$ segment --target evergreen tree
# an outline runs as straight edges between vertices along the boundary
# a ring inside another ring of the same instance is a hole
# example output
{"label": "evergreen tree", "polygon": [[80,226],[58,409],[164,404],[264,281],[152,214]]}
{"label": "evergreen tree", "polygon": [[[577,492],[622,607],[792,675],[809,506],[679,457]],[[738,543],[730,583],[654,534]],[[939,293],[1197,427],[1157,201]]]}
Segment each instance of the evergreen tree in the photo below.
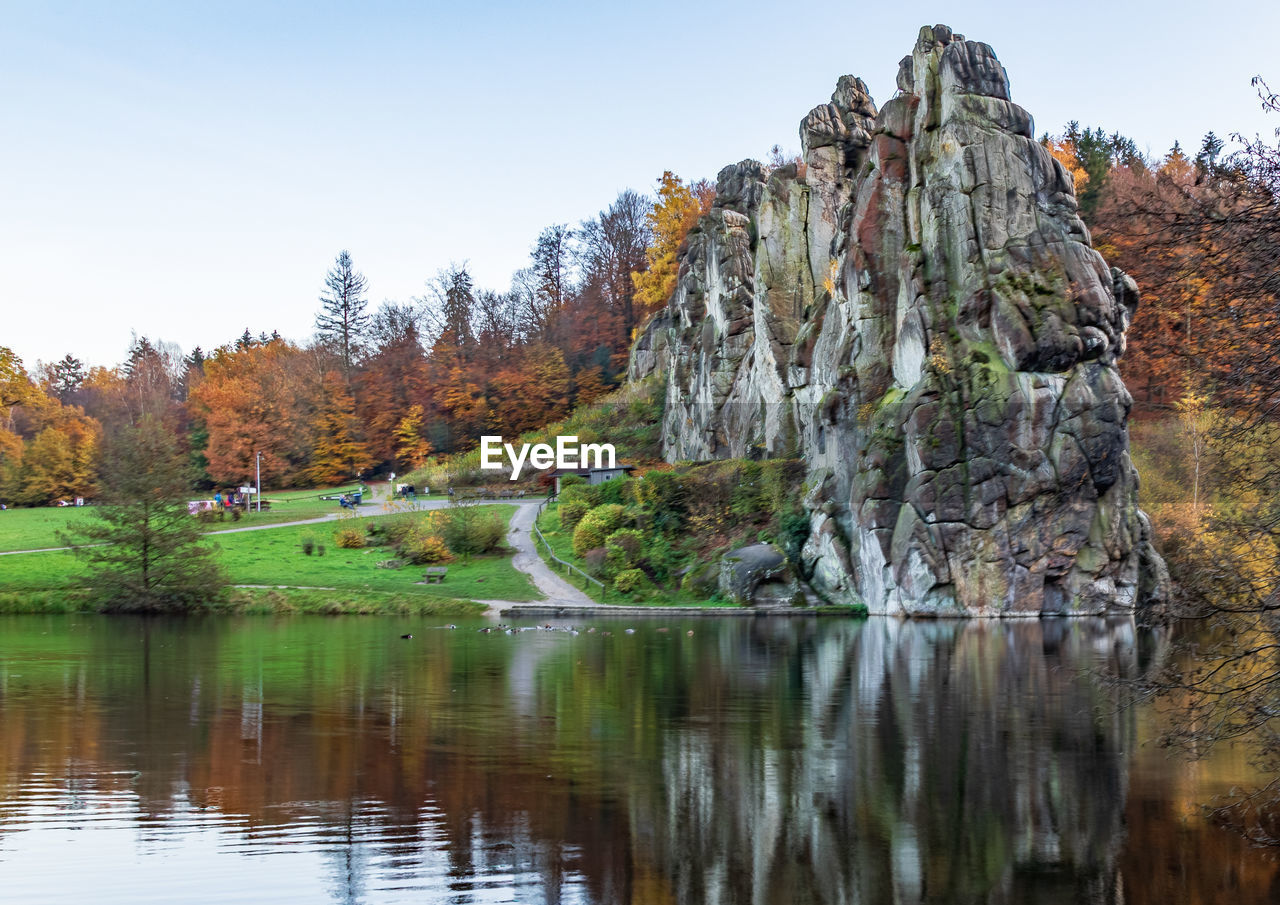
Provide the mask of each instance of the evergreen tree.
{"label": "evergreen tree", "polygon": [[316,327],[319,337],[337,350],[343,362],[344,374],[349,380],[354,359],[358,356],[372,318],[366,312],[367,301],[366,294],[368,283],[363,274],[355,271],[349,251],[342,250],[325,278],[325,290],[319,298],[323,308],[316,316]]}
{"label": "evergreen tree", "polygon": [[63,359],[49,366],[48,371],[49,392],[63,403],[68,405],[72,400],[73,396],[83,383],[86,375],[82,361],[78,358],[68,353]]}
{"label": "evergreen tree", "polygon": [[93,508],[94,519],[77,526],[73,535],[63,537],[88,564],[93,599],[103,610],[142,612],[193,612],[222,596],[227,582],[220,568],[213,562],[196,523],[183,501],[190,488],[187,469],[170,433],[156,417],[144,416],[137,424],[120,428],[107,442],[102,465],[102,505]]}

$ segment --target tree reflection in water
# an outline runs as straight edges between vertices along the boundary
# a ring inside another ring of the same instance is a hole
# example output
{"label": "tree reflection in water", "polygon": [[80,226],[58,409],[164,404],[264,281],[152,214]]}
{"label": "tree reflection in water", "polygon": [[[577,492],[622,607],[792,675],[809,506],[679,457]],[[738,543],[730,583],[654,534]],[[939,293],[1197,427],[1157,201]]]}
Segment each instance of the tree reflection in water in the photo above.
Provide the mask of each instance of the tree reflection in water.
{"label": "tree reflection in water", "polygon": [[[1207,786],[1138,741],[1151,733],[1140,710],[1123,708],[1085,674],[1098,666],[1125,676],[1141,669],[1140,638],[1128,620],[933,621],[776,619],[637,625],[636,635],[529,631],[511,636],[415,627],[412,643],[383,620],[168,621],[9,617],[0,625],[0,881],[52,882],[23,875],[22,852],[92,808],[94,832],[127,832],[147,841],[146,852],[171,855],[176,841],[212,828],[223,842],[203,856],[231,878],[249,857],[274,859],[286,902],[289,876],[321,874],[324,893],[334,902],[390,902],[430,893],[454,901],[981,903],[1272,901],[1275,867],[1225,833],[1182,819]],[[81,870],[111,872],[91,844],[64,853]],[[157,880],[145,855],[132,875],[135,891]]]}

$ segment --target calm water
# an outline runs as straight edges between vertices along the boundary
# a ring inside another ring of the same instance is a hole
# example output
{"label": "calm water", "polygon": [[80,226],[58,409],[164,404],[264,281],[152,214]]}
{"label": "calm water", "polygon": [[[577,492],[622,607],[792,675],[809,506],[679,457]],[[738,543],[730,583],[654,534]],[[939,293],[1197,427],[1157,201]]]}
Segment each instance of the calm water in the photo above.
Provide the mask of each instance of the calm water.
{"label": "calm water", "polygon": [[736,620],[632,624],[592,623],[614,634],[531,631],[510,635],[384,619],[257,619],[183,622],[75,617],[0,617],[0,901],[7,903],[284,902],[755,903],[1256,903],[1280,901],[1276,864],[1195,818],[1196,804],[1247,775],[1233,755],[1187,766],[1143,742],[1157,730],[1150,711],[1118,708],[1082,674],[1090,666],[1131,675],[1160,651],[1128,623],[1094,621],[901,623],[890,620]]}

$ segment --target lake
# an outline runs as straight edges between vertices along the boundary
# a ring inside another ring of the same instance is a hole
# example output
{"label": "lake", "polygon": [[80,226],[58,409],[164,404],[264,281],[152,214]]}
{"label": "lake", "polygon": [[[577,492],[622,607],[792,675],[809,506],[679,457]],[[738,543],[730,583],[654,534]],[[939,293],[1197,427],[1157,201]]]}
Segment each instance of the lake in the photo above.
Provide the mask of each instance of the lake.
{"label": "lake", "polygon": [[587,621],[579,631],[480,632],[483,622],[444,628],[433,621],[313,617],[175,620],[74,616],[0,618],[0,901],[18,903],[267,902],[632,903],[1208,903],[1280,902],[1280,872],[1264,854],[1198,819],[1198,805],[1250,776],[1241,754],[1227,750],[1191,764],[1154,746],[1160,719],[1147,705],[1124,707],[1091,676],[1098,670],[1133,677],[1163,653],[1162,640],[1121,619],[897,622],[807,618]]}

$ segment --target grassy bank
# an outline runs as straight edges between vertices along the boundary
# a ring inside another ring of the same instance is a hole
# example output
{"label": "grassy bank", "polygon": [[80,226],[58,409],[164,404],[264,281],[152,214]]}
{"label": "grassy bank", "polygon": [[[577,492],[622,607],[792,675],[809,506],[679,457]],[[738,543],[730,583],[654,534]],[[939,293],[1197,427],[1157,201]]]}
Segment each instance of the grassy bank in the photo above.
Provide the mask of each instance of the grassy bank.
{"label": "grassy bank", "polygon": [[[413,595],[442,595],[461,598],[486,598],[519,601],[537,600],[540,596],[527,576],[515,569],[509,555],[476,555],[465,561],[461,557],[448,564],[448,576],[443,584],[421,585],[424,567],[409,565],[396,569],[382,568],[378,564],[394,558],[392,549],[384,545],[342,550],[333,541],[334,528],[353,522],[362,525],[368,517],[321,524],[296,526],[216,536],[208,539],[220,552],[219,558],[236,585],[285,585],[297,587],[386,592]],[[517,507],[500,504],[494,507],[508,523]],[[316,552],[307,556],[302,542],[309,539],[316,543]],[[325,555],[318,555],[318,545],[325,545]]]}
{"label": "grassy bank", "polygon": [[[344,590],[313,590],[293,588],[234,588],[226,600],[210,606],[206,613],[217,615],[359,615],[473,617],[484,614],[487,604],[429,594],[406,594]],[[57,591],[0,591],[0,615],[94,613],[95,609],[87,592],[83,588]]]}
{"label": "grassy bank", "polygon": [[[42,507],[5,510],[0,513],[0,551],[31,550],[52,548],[65,545],[58,533],[75,529],[79,524],[94,518],[92,508],[70,507]],[[336,515],[343,511],[337,502],[320,500],[320,496],[331,495],[352,488],[312,489],[283,491],[264,495],[264,504],[270,503],[270,509],[262,512],[252,511],[242,513],[238,520],[225,512],[209,516],[201,523],[204,530],[215,531],[229,528],[288,522]]]}
{"label": "grassy bank", "polygon": [[[271,611],[277,606],[301,612],[389,612],[418,611],[423,607],[452,607],[465,600],[496,599],[519,602],[535,600],[541,597],[528,577],[515,569],[507,554],[476,555],[450,563],[444,583],[422,585],[424,566],[405,565],[396,569],[378,565],[394,558],[393,549],[385,545],[343,550],[334,541],[335,528],[349,524],[364,525],[376,516],[311,525],[289,526],[210,537],[209,542],[234,585],[259,587],[242,588],[232,595],[232,606],[248,605],[246,599]],[[0,612],[71,612],[89,609],[84,564],[68,551],[0,556]],[[517,509],[509,505],[492,506],[507,523]],[[285,593],[284,603],[270,596],[279,590]],[[312,555],[305,553],[304,541],[312,541]]]}

